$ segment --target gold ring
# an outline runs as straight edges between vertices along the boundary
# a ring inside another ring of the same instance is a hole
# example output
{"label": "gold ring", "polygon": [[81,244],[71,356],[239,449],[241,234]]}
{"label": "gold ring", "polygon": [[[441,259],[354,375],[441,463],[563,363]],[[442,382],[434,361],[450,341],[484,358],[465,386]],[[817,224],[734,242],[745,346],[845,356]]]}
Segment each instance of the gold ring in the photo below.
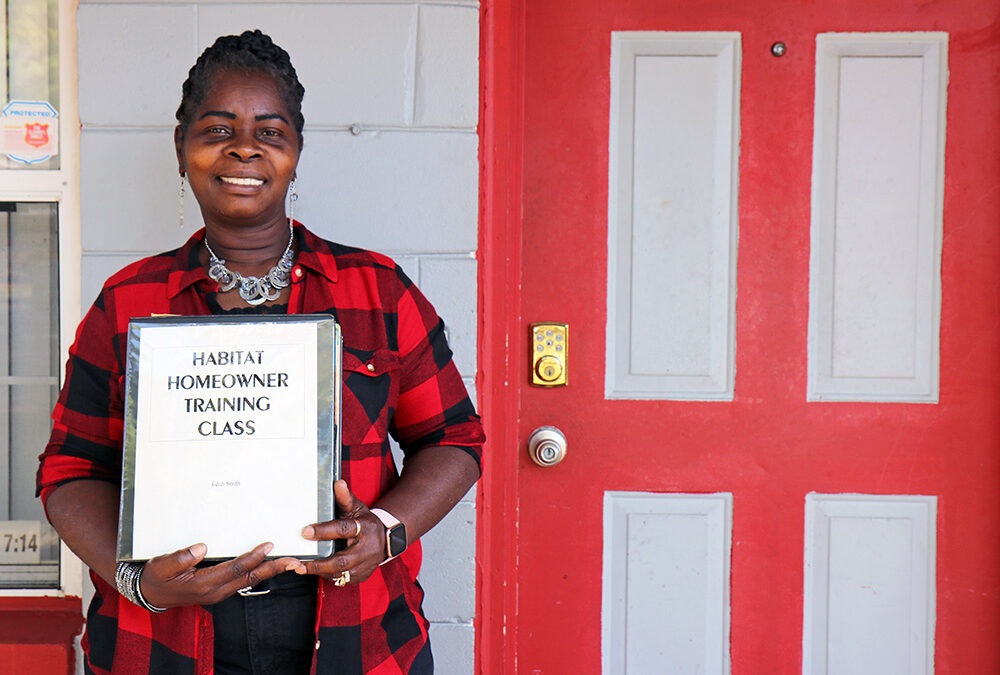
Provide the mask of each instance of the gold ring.
{"label": "gold ring", "polygon": [[361,525],[359,520],[355,518],[356,519],[353,519],[356,525],[356,530],[353,536],[353,538],[357,538],[361,533],[362,530]]}
{"label": "gold ring", "polygon": [[335,586],[339,587],[343,587],[350,582],[351,575],[349,570],[345,570],[340,576],[336,578],[333,582]]}

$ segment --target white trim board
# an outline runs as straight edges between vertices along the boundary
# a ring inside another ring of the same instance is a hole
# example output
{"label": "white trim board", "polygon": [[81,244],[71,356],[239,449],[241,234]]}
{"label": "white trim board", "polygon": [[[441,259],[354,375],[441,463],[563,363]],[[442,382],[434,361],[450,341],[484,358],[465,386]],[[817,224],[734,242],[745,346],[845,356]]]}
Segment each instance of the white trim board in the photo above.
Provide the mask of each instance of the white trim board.
{"label": "white trim board", "polygon": [[936,496],[840,494],[836,495],[810,494],[806,496],[803,641],[803,675],[933,675],[934,653],[936,566]]}
{"label": "white trim board", "polygon": [[615,32],[611,34],[609,145],[607,336],[605,396],[612,399],[732,400],[734,391],[736,266],[738,226],[738,177],[741,38],[736,32]]}
{"label": "white trim board", "polygon": [[940,269],[942,230],[948,38],[946,33],[829,34],[817,35],[811,238],[807,400],[814,401],[887,401],[936,403],[938,399],[940,310]]}
{"label": "white trim board", "polygon": [[732,537],[732,493],[684,494],[609,491],[605,493],[602,592],[602,674],[607,675],[642,675],[663,670],[667,663],[671,672],[727,675],[730,671],[730,568]]}

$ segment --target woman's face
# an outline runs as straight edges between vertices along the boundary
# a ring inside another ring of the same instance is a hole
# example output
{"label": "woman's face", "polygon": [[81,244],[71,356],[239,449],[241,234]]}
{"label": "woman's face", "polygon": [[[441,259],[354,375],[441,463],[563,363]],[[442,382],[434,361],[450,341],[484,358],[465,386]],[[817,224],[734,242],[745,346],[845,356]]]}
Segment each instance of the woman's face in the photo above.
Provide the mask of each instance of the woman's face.
{"label": "woman's face", "polygon": [[292,123],[292,116],[282,99],[277,81],[269,74],[221,69],[213,75],[212,86],[183,135],[179,127],[174,134],[180,169],[184,172],[199,203],[207,227],[217,224],[260,225],[285,217],[284,199],[289,184],[294,176],[300,152],[298,135]]}

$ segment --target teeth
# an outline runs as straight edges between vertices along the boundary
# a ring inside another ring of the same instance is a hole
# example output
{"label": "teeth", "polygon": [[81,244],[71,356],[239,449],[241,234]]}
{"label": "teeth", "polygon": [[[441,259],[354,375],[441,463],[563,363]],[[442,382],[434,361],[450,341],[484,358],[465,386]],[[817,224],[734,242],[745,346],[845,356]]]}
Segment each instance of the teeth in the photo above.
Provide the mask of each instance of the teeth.
{"label": "teeth", "polygon": [[222,181],[230,184],[246,186],[258,186],[263,184],[263,180],[251,178],[245,178],[221,176]]}

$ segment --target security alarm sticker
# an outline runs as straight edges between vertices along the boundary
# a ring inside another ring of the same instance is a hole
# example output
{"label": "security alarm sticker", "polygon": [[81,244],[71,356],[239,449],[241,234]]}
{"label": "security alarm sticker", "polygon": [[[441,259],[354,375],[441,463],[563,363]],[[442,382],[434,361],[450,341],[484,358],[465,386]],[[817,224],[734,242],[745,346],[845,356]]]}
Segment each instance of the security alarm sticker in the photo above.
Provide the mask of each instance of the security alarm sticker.
{"label": "security alarm sticker", "polygon": [[0,112],[0,141],[3,152],[11,160],[27,164],[35,164],[46,160],[58,154],[58,112],[48,101],[9,101]]}

